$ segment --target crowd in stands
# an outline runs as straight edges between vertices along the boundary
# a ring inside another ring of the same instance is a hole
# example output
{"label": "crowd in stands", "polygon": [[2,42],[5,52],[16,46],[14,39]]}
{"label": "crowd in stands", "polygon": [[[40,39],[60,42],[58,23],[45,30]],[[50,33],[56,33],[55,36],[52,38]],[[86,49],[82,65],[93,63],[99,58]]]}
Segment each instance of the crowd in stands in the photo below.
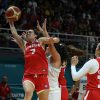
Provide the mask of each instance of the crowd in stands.
{"label": "crowd in stands", "polygon": [[17,27],[21,29],[36,28],[36,20],[39,20],[41,23],[45,17],[48,19],[48,30],[51,32],[57,32],[70,34],[93,35],[100,36],[100,17],[100,1],[98,0],[51,0],[53,1],[49,0],[0,0],[0,27],[7,27],[7,25],[4,15],[5,17],[5,11],[9,6],[13,5],[17,6],[21,9],[22,13],[21,17],[17,24]]}
{"label": "crowd in stands", "polygon": [[[59,34],[71,34],[91,36],[100,36],[100,1],[98,0],[0,0],[0,28],[5,28],[9,28],[9,27],[6,21],[5,16],[5,11],[8,7],[13,5],[18,6],[21,10],[22,12],[21,17],[19,21],[15,23],[17,28],[20,29],[24,29],[22,30],[33,28],[35,28],[36,30],[37,20],[39,20],[40,24],[43,22],[44,18],[47,18],[47,28],[49,32],[55,32]],[[2,47],[2,41],[6,40],[4,39],[6,38],[1,35],[0,36],[0,44]],[[95,40],[96,39],[92,38],[91,41]],[[2,33],[2,30],[0,29],[0,33]],[[5,43],[6,45],[8,44],[6,43]]]}

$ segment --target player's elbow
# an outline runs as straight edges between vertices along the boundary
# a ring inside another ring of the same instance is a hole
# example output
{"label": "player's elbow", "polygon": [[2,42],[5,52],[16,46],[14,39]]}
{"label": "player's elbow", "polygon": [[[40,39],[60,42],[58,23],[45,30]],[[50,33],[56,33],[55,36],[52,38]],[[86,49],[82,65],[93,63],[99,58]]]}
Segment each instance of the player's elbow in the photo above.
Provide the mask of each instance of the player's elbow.
{"label": "player's elbow", "polygon": [[60,41],[60,39],[56,37],[54,39],[53,37],[54,43],[59,43]]}

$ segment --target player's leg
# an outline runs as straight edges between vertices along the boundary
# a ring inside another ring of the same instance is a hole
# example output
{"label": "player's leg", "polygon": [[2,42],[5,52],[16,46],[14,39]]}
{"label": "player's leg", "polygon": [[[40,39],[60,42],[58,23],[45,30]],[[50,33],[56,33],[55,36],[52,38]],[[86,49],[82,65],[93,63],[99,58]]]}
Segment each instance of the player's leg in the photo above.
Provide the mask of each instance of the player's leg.
{"label": "player's leg", "polygon": [[49,88],[49,84],[47,75],[40,75],[38,76],[37,77],[37,84],[35,84],[36,91],[38,96],[39,100],[48,100]]}
{"label": "player's leg", "polygon": [[24,100],[31,100],[33,95],[33,92],[35,88],[34,84],[30,81],[29,80],[25,80],[23,83],[23,87],[25,92],[25,95]]}
{"label": "player's leg", "polygon": [[68,90],[66,86],[61,86],[61,100],[68,100]]}
{"label": "player's leg", "polygon": [[41,100],[48,100],[49,89],[46,89],[38,93],[38,99]]}

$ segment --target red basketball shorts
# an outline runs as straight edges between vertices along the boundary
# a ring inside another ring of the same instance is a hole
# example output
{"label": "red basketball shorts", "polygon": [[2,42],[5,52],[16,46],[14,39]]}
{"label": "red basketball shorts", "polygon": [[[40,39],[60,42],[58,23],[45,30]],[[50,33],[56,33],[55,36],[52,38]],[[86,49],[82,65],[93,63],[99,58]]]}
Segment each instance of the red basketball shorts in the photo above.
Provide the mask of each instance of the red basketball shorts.
{"label": "red basketball shorts", "polygon": [[88,92],[87,90],[83,100],[100,100],[100,91],[98,90],[88,90]]}
{"label": "red basketball shorts", "polygon": [[23,80],[23,82],[27,80],[31,82],[35,87],[35,89],[38,94],[42,91],[46,89],[49,89],[49,84],[47,75],[39,74],[41,75],[34,74],[36,75],[24,75]]}
{"label": "red basketball shorts", "polygon": [[66,86],[61,86],[61,100],[68,100],[68,90]]}

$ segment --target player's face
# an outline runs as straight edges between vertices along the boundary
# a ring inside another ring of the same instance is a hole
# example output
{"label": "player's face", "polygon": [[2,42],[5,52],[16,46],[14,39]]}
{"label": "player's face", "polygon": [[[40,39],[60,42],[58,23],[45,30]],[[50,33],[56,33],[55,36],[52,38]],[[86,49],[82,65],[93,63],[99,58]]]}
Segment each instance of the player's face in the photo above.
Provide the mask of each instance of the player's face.
{"label": "player's face", "polygon": [[35,40],[37,36],[34,32],[34,30],[28,30],[26,33],[26,41],[30,41]]}
{"label": "player's face", "polygon": [[67,61],[64,61],[62,65],[60,66],[62,67],[66,67],[67,63]]}

